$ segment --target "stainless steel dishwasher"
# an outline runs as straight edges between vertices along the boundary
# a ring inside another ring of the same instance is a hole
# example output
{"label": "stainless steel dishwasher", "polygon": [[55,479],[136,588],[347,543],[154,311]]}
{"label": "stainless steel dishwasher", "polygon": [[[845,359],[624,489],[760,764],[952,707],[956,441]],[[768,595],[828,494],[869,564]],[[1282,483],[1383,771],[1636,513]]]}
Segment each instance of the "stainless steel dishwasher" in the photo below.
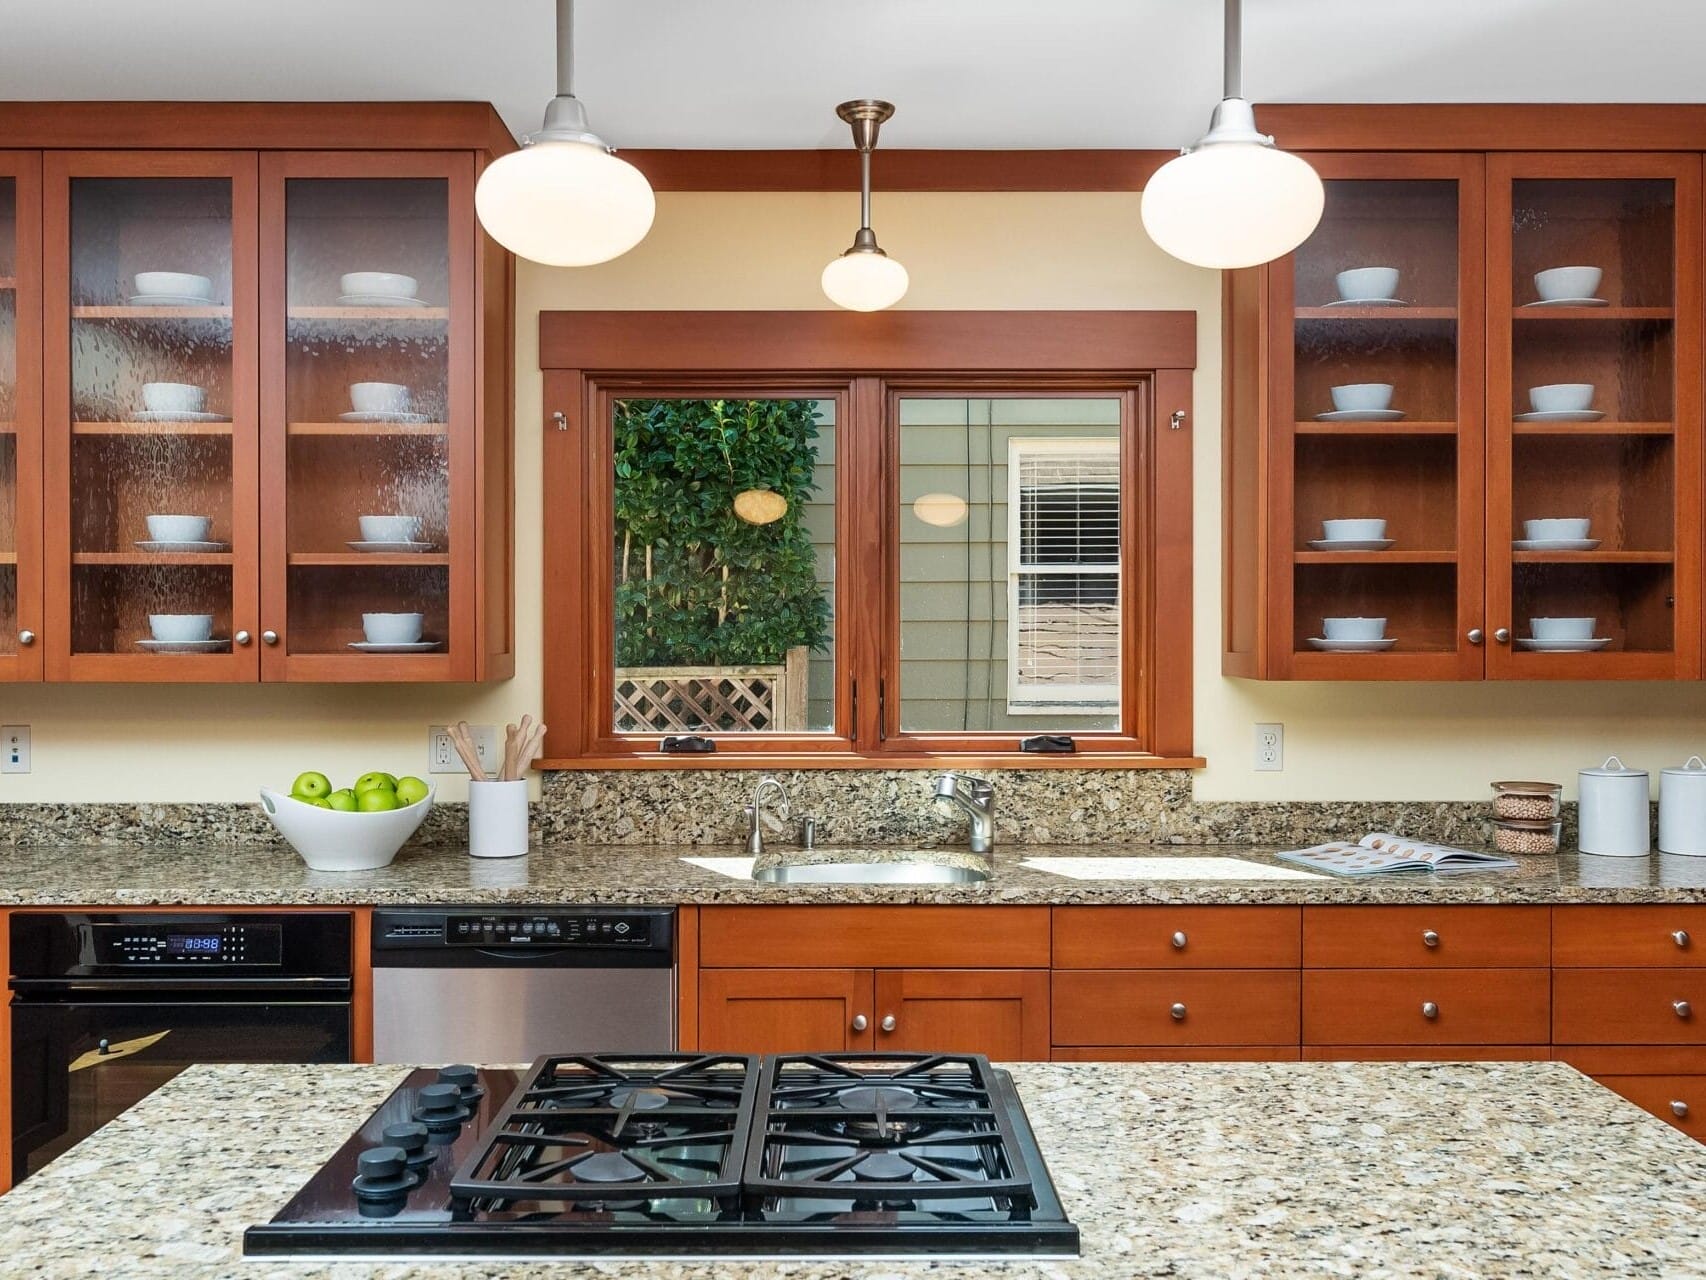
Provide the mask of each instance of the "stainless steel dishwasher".
{"label": "stainless steel dishwasher", "polygon": [[674,914],[673,909],[603,906],[557,907],[427,907],[374,910],[372,928],[374,1058],[379,1063],[526,1062],[546,1053],[573,1051],[657,1052],[675,1047]]}

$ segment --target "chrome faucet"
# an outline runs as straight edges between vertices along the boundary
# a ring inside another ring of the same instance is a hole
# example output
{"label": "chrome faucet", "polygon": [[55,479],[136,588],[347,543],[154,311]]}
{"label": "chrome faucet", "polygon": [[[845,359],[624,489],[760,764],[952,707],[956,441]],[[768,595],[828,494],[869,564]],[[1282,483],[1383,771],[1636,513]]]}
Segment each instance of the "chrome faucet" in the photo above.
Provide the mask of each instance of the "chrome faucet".
{"label": "chrome faucet", "polygon": [[994,831],[995,787],[989,780],[961,775],[950,772],[940,776],[935,785],[935,798],[938,802],[947,801],[957,805],[966,812],[970,819],[969,847],[972,852],[989,856],[992,861]]}
{"label": "chrome faucet", "polygon": [[748,824],[746,839],[746,852],[754,857],[760,856],[764,853],[761,819],[764,800],[768,789],[773,789],[778,800],[777,815],[782,821],[787,821],[791,815],[789,802],[783,785],[774,777],[766,775],[760,779],[754,791],[752,802],[744,811]]}

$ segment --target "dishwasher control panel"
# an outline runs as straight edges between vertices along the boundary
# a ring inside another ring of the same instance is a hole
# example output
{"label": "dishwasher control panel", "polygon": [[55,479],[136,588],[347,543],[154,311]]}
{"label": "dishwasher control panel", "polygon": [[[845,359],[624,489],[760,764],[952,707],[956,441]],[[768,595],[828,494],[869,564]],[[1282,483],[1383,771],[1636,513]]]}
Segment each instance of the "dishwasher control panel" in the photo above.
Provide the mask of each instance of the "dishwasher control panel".
{"label": "dishwasher control panel", "polygon": [[376,910],[372,940],[376,951],[415,949],[430,950],[464,948],[547,951],[564,949],[627,952],[665,951],[672,946],[672,910],[568,907],[539,909]]}

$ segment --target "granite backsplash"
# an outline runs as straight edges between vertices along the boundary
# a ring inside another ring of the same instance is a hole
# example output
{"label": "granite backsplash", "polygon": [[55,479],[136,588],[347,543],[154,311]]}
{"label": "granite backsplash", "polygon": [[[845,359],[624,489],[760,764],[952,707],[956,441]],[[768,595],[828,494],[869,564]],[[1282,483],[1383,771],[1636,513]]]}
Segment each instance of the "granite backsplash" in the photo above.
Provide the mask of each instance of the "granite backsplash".
{"label": "granite backsplash", "polygon": [[[997,786],[997,837],[1003,842],[1033,844],[1134,843],[1299,845],[1381,829],[1456,844],[1485,845],[1490,806],[1483,802],[1195,802],[1188,770],[1047,769],[983,771]],[[744,834],[743,810],[758,776],[746,770],[623,770],[545,774],[542,799],[534,807],[535,839],[540,842],[736,846]],[[779,770],[795,820],[808,815],[818,818],[821,843],[951,845],[965,839],[966,818],[933,798],[932,785],[940,770]],[[14,804],[0,804],[0,846],[177,841],[247,846],[280,840],[256,804]],[[415,839],[421,843],[456,845],[466,840],[465,806],[447,803],[436,807]],[[1565,842],[1574,845],[1575,805],[1565,811]],[[770,823],[772,834],[792,839],[795,823]]]}

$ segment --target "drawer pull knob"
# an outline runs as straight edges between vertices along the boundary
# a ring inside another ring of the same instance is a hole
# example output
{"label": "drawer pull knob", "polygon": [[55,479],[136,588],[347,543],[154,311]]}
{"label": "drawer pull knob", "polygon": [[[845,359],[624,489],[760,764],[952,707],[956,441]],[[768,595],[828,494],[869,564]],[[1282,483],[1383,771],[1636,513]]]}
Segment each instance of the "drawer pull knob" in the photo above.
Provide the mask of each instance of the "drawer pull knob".
{"label": "drawer pull knob", "polygon": [[1439,934],[1435,931],[1430,929],[1423,931],[1422,938],[1425,946],[1429,948],[1437,948],[1440,941]]}
{"label": "drawer pull knob", "polygon": [[1677,1016],[1682,1019],[1687,1019],[1691,1017],[1692,1012],[1691,1003],[1687,1000],[1677,1000],[1673,1002],[1673,1009]]}
{"label": "drawer pull knob", "polygon": [[1171,1005],[1170,1014],[1173,1020],[1178,1021],[1184,1021],[1187,1012],[1186,1007],[1183,1003],[1175,1003]]}
{"label": "drawer pull knob", "polygon": [[894,1015],[886,1015],[881,1021],[880,1026],[883,1031],[888,1032],[893,1032],[898,1024]]}
{"label": "drawer pull knob", "polygon": [[34,631],[27,629],[19,631],[18,637],[18,641],[21,646],[27,647],[33,645],[36,639],[36,635]]}
{"label": "drawer pull knob", "polygon": [[852,1029],[856,1032],[862,1032],[866,1030],[869,1024],[866,1015],[862,1014],[857,1014],[852,1020]]}
{"label": "drawer pull knob", "polygon": [[1688,1117],[1689,1112],[1689,1107],[1687,1103],[1681,1100],[1672,1100],[1670,1104],[1670,1108],[1673,1115],[1680,1119]]}
{"label": "drawer pull knob", "polygon": [[1184,949],[1188,943],[1187,935],[1182,931],[1177,931],[1172,934],[1171,943],[1174,949]]}
{"label": "drawer pull knob", "polygon": [[1680,929],[1672,932],[1671,936],[1676,945],[1680,948],[1687,948],[1691,941],[1689,933],[1685,930]]}
{"label": "drawer pull knob", "polygon": [[1431,1020],[1437,1018],[1439,1011],[1437,1003],[1432,1001],[1427,1001],[1422,1004],[1421,1009],[1424,1017]]}

